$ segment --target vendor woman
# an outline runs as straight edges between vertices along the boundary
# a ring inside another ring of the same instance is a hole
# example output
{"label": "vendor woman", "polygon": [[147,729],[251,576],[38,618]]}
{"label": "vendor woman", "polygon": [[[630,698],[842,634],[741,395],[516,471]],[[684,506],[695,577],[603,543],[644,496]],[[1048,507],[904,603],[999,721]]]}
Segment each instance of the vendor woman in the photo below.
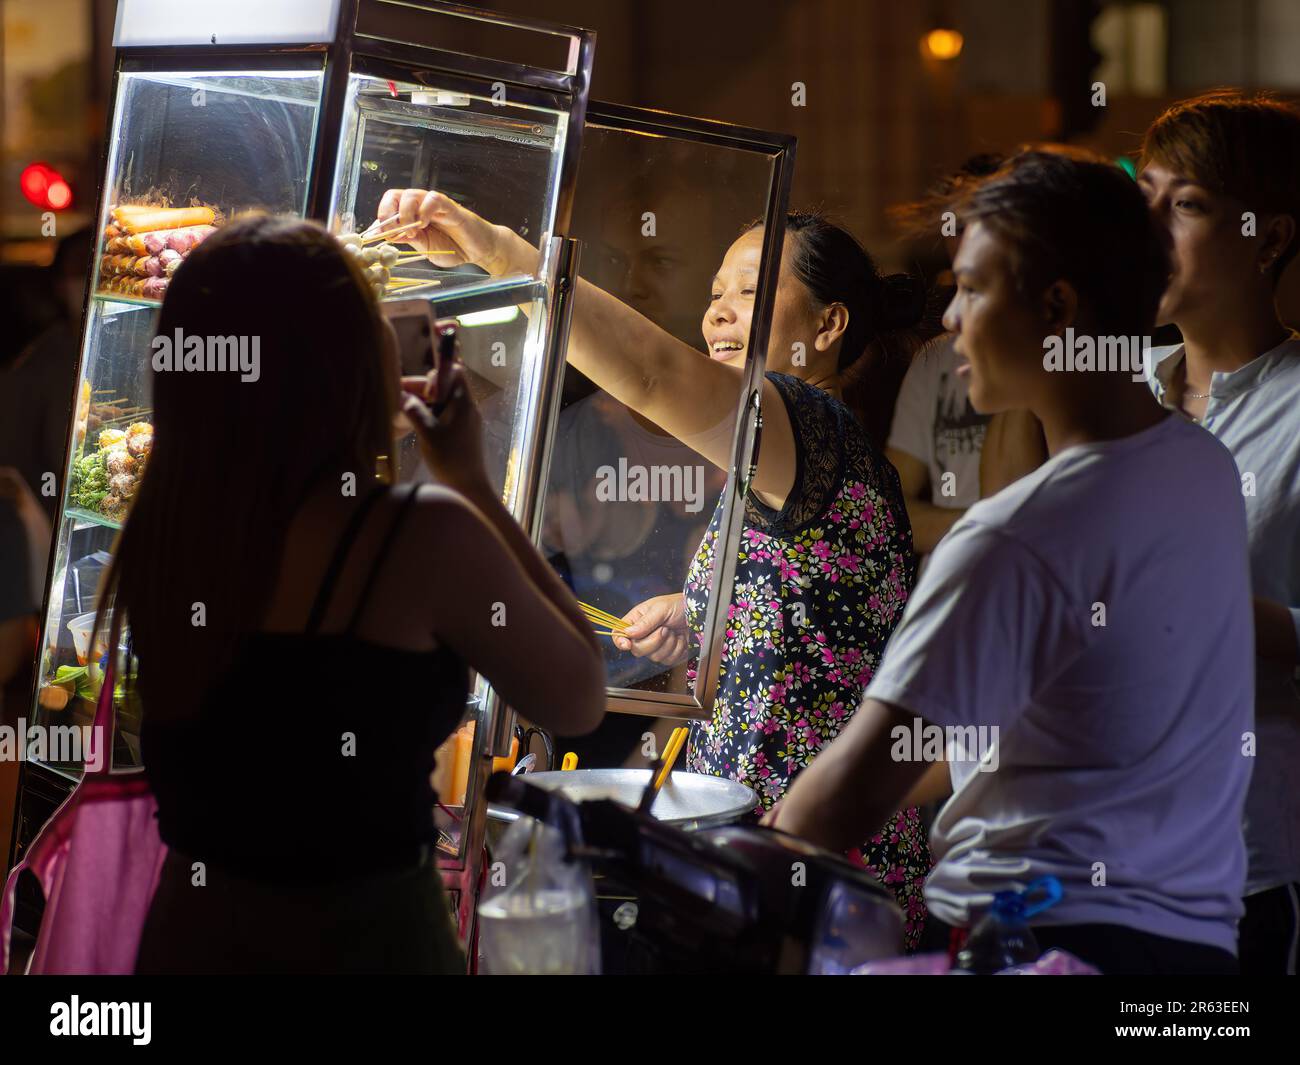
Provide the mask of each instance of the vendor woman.
{"label": "vendor woman", "polygon": [[1170,266],[1163,239],[1132,179],[1108,161],[1039,150],[1019,157],[956,206],[964,232],[954,266],[958,289],[944,319],[968,368],[970,401],[980,412],[1027,409],[1042,423],[1051,458],[1037,470],[970,508],[937,547],[852,723],[800,778],[768,822],[825,846],[844,846],[929,776],[924,745],[899,739],[945,739],[953,793],[933,824],[936,866],[927,883],[927,941],[959,939],[999,891],[1022,890],[1038,877],[1053,875],[1063,885],[1063,899],[1031,922],[1040,947],[1065,949],[1107,973],[1232,973],[1246,864],[1240,821],[1253,760],[1242,747],[1252,725],[1253,646],[1246,518],[1233,457],[1215,437],[1161,408],[1132,369],[1061,371],[1043,352],[1074,340],[1149,336]]}
{"label": "vendor woman", "polygon": [[[907,600],[914,570],[911,533],[897,475],[843,397],[860,369],[905,369],[911,329],[920,322],[925,294],[908,278],[881,278],[869,256],[847,232],[816,215],[792,214],[787,221],[763,392],[764,427],[754,485],[746,499],[740,551],[712,719],[693,730],[688,759],[690,769],[745,782],[768,809],[851,718]],[[764,230],[755,225],[733,242],[717,271],[702,325],[707,357],[599,288],[580,280],[573,313],[567,360],[608,393],[725,470],[731,465],[732,434],[760,265]],[[377,214],[411,226],[404,239],[444,268],[471,262],[494,276],[537,271],[538,250],[507,228],[489,223],[437,191],[389,190]],[[626,616],[630,626],[620,648],[669,664],[685,660],[698,645],[722,510],[721,502],[687,575],[684,591],[643,602]],[[908,946],[915,944],[925,917],[920,888],[930,865],[918,809],[905,805],[862,827],[862,860],[894,893],[905,914]]]}

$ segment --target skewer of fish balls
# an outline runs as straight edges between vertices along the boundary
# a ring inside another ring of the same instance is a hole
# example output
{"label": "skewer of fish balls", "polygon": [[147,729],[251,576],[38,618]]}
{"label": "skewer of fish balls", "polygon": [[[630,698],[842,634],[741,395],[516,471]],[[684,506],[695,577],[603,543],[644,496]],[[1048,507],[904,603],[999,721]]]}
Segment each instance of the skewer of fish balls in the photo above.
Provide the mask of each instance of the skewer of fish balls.
{"label": "skewer of fish balls", "polygon": [[340,235],[339,239],[345,252],[357,259],[370,283],[378,295],[382,295],[391,280],[391,271],[401,257],[399,249],[394,245],[386,243],[364,247],[361,235],[356,233]]}

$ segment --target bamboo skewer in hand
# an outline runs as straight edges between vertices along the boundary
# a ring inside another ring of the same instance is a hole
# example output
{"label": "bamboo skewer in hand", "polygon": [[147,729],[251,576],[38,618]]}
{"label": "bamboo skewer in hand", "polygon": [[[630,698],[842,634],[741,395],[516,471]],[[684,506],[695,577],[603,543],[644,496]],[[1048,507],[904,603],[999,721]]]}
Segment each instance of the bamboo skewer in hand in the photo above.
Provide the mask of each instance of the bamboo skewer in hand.
{"label": "bamboo skewer in hand", "polygon": [[597,628],[598,634],[605,634],[622,633],[628,626],[627,622],[599,608],[580,602],[579,605],[585,615],[594,625],[603,626],[613,631],[606,633],[603,629]]}

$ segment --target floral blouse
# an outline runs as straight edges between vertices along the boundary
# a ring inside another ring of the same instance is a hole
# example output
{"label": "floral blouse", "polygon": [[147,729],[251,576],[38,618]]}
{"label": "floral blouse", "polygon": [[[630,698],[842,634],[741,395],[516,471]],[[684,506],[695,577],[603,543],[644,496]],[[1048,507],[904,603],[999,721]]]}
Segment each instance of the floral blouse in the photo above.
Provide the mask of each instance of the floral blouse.
{"label": "floral blouse", "polygon": [[[840,732],[857,708],[907,600],[915,570],[910,527],[896,470],[870,442],[850,410],[827,392],[792,376],[768,373],[787,407],[796,440],[796,476],[783,510],[775,511],[751,495],[746,500],[734,588],[724,633],[719,682],[711,720],[694,725],[688,755],[689,770],[738,780],[755,789],[765,810],[780,800],[796,775]],[[914,948],[925,917],[922,887],[930,868],[928,841],[916,807],[898,812],[860,848],[862,864],[893,892],[904,914],[906,945]],[[689,569],[684,589],[686,618],[698,645],[711,585],[722,500]]]}

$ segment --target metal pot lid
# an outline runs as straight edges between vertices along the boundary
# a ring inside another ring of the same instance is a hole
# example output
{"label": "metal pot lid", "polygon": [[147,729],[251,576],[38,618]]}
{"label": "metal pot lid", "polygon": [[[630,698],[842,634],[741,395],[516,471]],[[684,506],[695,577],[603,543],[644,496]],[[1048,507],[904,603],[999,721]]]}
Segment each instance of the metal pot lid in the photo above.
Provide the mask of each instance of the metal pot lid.
{"label": "metal pot lid", "polygon": [[[657,820],[671,825],[718,818],[738,818],[749,812],[759,802],[756,793],[746,785],[720,777],[679,771],[672,773],[659,792],[650,812]],[[566,797],[575,802],[607,799],[635,809],[650,778],[650,769],[584,769],[531,773],[522,779],[546,790],[560,789]],[[505,820],[514,820],[515,812],[491,805],[488,816]]]}

